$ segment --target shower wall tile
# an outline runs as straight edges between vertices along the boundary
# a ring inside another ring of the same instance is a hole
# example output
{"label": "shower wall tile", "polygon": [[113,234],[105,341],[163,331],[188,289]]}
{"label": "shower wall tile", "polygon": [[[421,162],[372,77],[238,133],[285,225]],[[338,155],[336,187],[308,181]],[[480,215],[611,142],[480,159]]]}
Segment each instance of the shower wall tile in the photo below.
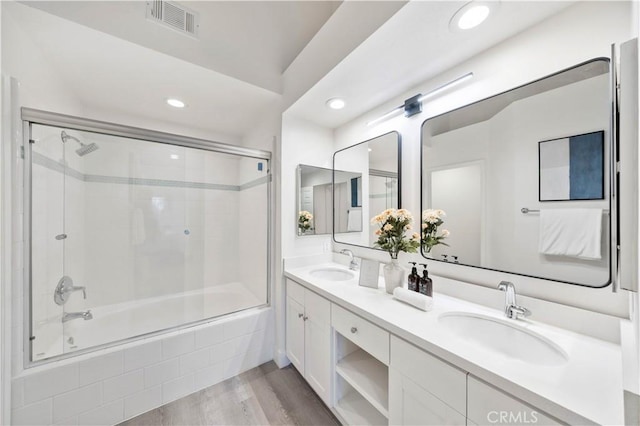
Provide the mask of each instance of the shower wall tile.
{"label": "shower wall tile", "polygon": [[144,370],[136,370],[132,372],[103,381],[103,395],[105,403],[111,401],[115,400],[140,391],[144,389]]}
{"label": "shower wall tile", "polygon": [[40,373],[27,376],[24,379],[24,385],[25,403],[30,403],[75,389],[79,386],[79,373],[78,364],[72,364],[51,369]]}
{"label": "shower wall tile", "polygon": [[82,386],[116,376],[123,374],[124,370],[124,356],[122,351],[119,351],[87,360],[79,363],[79,378],[80,386]]}
{"label": "shower wall tile", "polygon": [[162,359],[162,341],[154,341],[152,342],[146,343],[124,350],[124,370],[127,372],[151,365],[161,361]]}
{"label": "shower wall tile", "polygon": [[72,417],[65,419],[60,420],[53,423],[54,426],[85,426],[78,423],[78,416],[72,416]]}
{"label": "shower wall tile", "polygon": [[173,358],[193,351],[195,348],[195,337],[194,332],[189,332],[182,334],[163,340],[162,347],[163,359]]}
{"label": "shower wall tile", "polygon": [[13,379],[11,386],[11,403],[12,409],[16,409],[21,408],[24,404],[24,383],[23,379]]}
{"label": "shower wall tile", "polygon": [[28,405],[20,409],[12,410],[11,421],[11,425],[17,426],[22,425],[48,425],[52,424],[52,399],[46,399],[37,403]]}
{"label": "shower wall tile", "polygon": [[145,368],[144,373],[145,387],[148,388],[155,386],[176,378],[179,376],[179,362],[178,358],[173,358],[173,359]]}
{"label": "shower wall tile", "polygon": [[195,390],[194,374],[192,373],[185,376],[180,377],[177,379],[166,382],[162,385],[162,391],[163,403],[167,403],[175,400],[182,397],[194,392]]}
{"label": "shower wall tile", "polygon": [[53,399],[53,421],[57,422],[76,415],[88,410],[99,407],[102,403],[102,383],[98,383],[83,387],[67,393],[55,396]]}
{"label": "shower wall tile", "polygon": [[268,320],[270,311],[264,310],[258,314],[239,318],[238,320],[231,323],[224,329],[225,337],[228,339],[252,333],[258,330],[265,328]]}
{"label": "shower wall tile", "polygon": [[224,376],[224,367],[222,363],[217,363],[203,369],[198,370],[195,374],[195,390],[200,390],[213,385],[222,381]]}
{"label": "shower wall tile", "polygon": [[209,365],[210,357],[210,351],[207,347],[203,349],[191,352],[180,357],[180,374],[184,376],[189,373],[206,367]]}
{"label": "shower wall tile", "polygon": [[130,418],[143,413],[159,406],[162,405],[162,386],[157,386],[132,395],[125,399],[124,408],[124,413],[125,419]]}
{"label": "shower wall tile", "polygon": [[[214,322],[209,327],[200,329],[195,331],[195,336],[196,348],[203,348],[208,346],[212,346],[225,340],[225,328],[230,326],[229,325],[233,322],[229,322],[229,324],[221,322]],[[241,321],[241,319],[237,319],[236,321]]]}
{"label": "shower wall tile", "polygon": [[[272,359],[273,347],[273,331],[271,327],[272,308],[265,308],[236,314],[226,318],[154,338],[149,342],[135,342],[122,349],[112,348],[110,353],[105,355],[91,354],[81,356],[82,361],[62,360],[63,366],[43,366],[43,371],[29,372],[13,381],[13,394],[19,395],[22,382],[25,405],[19,408],[15,405],[12,414],[12,424],[114,424],[157,407],[162,404],[217,383]],[[79,387],[81,378],[83,382],[89,380],[98,380],[89,386]],[[162,361],[163,349],[165,354],[172,357]],[[185,346],[190,347],[189,351],[183,353]],[[108,378],[100,378],[107,375],[116,374]]]}
{"label": "shower wall tile", "polygon": [[116,401],[79,415],[78,418],[78,424],[88,426],[99,425],[114,425],[124,420],[124,400],[118,400]]}

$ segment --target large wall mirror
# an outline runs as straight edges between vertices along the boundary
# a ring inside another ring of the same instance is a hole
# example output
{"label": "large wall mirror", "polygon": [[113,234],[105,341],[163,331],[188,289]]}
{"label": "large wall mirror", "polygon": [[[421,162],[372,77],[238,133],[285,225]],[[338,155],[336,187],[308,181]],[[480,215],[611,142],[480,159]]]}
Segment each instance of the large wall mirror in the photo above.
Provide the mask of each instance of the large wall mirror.
{"label": "large wall mirror", "polygon": [[[333,226],[334,240],[339,243],[343,243],[372,248],[376,239],[374,234],[375,228],[370,223],[370,218],[388,208],[400,208],[400,175],[401,141],[400,134],[396,132],[391,132],[338,151],[334,154],[333,165],[336,183],[333,194],[334,222]],[[351,177],[348,184],[341,187],[338,183],[342,181],[344,174],[350,174],[358,178]]]}
{"label": "large wall mirror", "polygon": [[422,209],[439,209],[446,212],[440,229],[449,231],[444,244],[421,248],[423,255],[437,260],[593,287],[602,287],[611,283],[611,156],[612,150],[610,126],[611,118],[610,64],[608,59],[596,59],[523,86],[427,120],[422,125],[422,168],[421,197]]}
{"label": "large wall mirror", "polygon": [[336,170],[334,183],[334,171],[330,169],[306,165],[299,165],[297,169],[297,232],[299,236],[331,234],[333,229],[333,203],[334,187],[339,195],[339,207],[336,211],[339,232],[362,232],[362,222],[358,216],[351,213],[361,208],[362,190],[362,173]]}

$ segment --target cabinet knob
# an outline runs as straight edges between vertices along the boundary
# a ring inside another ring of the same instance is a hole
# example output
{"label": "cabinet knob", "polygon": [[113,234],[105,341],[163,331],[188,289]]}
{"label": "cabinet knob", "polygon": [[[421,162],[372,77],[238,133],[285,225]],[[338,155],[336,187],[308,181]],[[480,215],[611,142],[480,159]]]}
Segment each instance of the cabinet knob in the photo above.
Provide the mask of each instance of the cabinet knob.
{"label": "cabinet knob", "polygon": [[304,316],[303,319],[304,321],[308,320],[309,317],[308,316]]}
{"label": "cabinet knob", "polygon": [[357,332],[357,328],[355,327],[351,327],[350,331],[355,334]]}
{"label": "cabinet knob", "polygon": [[303,316],[302,312],[301,314],[300,312],[298,315],[298,318],[302,318]]}

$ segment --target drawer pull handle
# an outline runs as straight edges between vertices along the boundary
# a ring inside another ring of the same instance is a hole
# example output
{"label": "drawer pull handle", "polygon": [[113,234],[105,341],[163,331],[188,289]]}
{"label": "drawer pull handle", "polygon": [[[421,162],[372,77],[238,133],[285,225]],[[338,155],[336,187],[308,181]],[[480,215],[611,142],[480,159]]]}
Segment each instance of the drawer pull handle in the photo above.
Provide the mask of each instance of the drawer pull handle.
{"label": "drawer pull handle", "polygon": [[351,330],[351,333],[355,334],[357,332],[357,328],[355,327],[351,327],[350,332]]}
{"label": "drawer pull handle", "polygon": [[305,321],[308,320],[309,317],[308,316],[304,316],[303,320]]}
{"label": "drawer pull handle", "polygon": [[302,312],[301,314],[300,312],[298,315],[298,318],[302,318],[303,316]]}

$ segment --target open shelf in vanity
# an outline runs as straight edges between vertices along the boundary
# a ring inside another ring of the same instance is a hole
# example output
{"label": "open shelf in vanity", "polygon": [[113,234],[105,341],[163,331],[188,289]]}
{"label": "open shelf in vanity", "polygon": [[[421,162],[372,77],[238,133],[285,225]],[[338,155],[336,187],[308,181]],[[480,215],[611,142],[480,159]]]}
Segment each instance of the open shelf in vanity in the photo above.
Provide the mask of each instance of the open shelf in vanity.
{"label": "open shelf in vanity", "polygon": [[337,413],[342,416],[346,424],[389,424],[389,346],[390,336],[388,332],[339,306],[332,304],[331,311],[331,321],[334,339],[334,406]]}

